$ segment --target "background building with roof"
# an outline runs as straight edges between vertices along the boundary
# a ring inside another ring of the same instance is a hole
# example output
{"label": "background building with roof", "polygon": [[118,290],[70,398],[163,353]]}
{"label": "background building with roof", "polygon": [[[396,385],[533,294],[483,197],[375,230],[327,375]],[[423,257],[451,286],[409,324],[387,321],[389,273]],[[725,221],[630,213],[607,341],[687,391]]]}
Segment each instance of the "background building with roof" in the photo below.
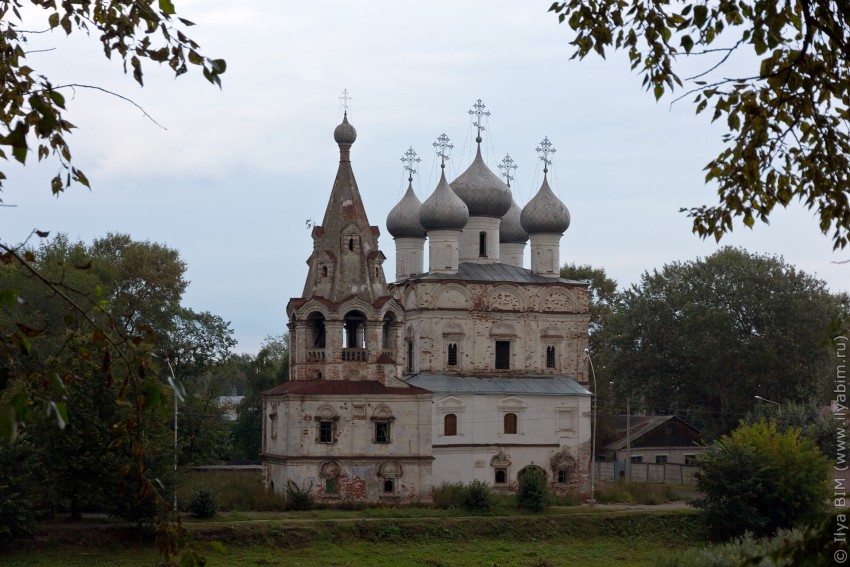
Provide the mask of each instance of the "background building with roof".
{"label": "background building with roof", "polygon": [[[450,184],[445,177],[446,150],[452,147],[445,133],[434,142],[443,165],[439,184],[422,204],[410,186],[385,223],[396,244],[396,281],[387,286],[377,243],[378,229],[369,225],[351,167],[349,151],[357,135],[346,117],[334,133],[340,148],[340,165],[322,225],[313,228],[314,249],[303,294],[287,304],[291,350],[290,381],[264,393],[263,459],[267,482],[279,491],[290,481],[301,487],[312,486],[320,498],[398,499],[408,501],[429,499],[432,486],[445,482],[469,482],[475,478],[510,491],[527,468],[538,467],[556,489],[584,490],[589,472],[591,395],[587,390],[588,284],[560,278],[560,240],[570,223],[569,211],[550,189],[545,168],[541,188],[522,210],[515,202],[508,184],[486,167],[480,149],[484,106],[479,99],[470,114],[476,116],[478,152],[469,167]],[[554,150],[545,138],[538,149],[547,167]],[[411,148],[404,159],[412,181],[416,157]],[[526,242],[530,240],[530,269],[524,268]]]}

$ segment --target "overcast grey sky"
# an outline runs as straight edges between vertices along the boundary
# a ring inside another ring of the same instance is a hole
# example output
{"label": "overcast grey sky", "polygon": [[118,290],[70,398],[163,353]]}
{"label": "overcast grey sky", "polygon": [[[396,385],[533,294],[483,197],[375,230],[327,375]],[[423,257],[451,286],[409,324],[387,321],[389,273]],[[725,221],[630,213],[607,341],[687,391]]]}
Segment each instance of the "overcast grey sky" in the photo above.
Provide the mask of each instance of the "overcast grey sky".
{"label": "overcast grey sky", "polygon": [[[717,154],[723,130],[683,101],[672,106],[643,92],[623,53],[570,62],[569,29],[546,11],[551,1],[345,1],[305,2],[261,0],[177,0],[178,14],[199,24],[190,30],[207,55],[227,59],[223,91],[211,86],[197,73],[174,80],[168,69],[146,64],[144,89],[122,74],[120,62],[105,60],[96,37],[66,40],[61,32],[36,36],[31,48],[56,50],[29,55],[29,64],[57,84],[82,83],[103,87],[133,99],[167,129],[159,128],[128,103],[95,91],[69,92],[68,118],[79,128],[70,140],[75,161],[92,182],[92,191],[77,187],[55,199],[48,187],[58,165],[51,160],[24,168],[4,163],[9,178],[1,198],[17,208],[0,208],[3,239],[19,243],[34,227],[88,241],[112,231],[161,242],[179,250],[189,269],[185,303],[194,309],[211,311],[231,322],[241,351],[254,353],[265,336],[284,332],[287,299],[301,294],[312,242],[305,220],[321,220],[338,163],[338,150],[331,133],[343,115],[338,97],[345,88],[354,96],[349,117],[359,134],[351,153],[354,170],[371,223],[380,227],[387,274],[394,274],[394,246],[384,220],[407,186],[400,158],[411,145],[422,159],[415,185],[420,199],[425,200],[437,182],[432,142],[444,131],[455,145],[448,169],[453,177],[469,165],[474,135],[468,111],[479,97],[491,113],[484,142],[485,159],[493,171],[507,152],[518,165],[512,187],[522,207],[539,188],[542,173],[534,149],[546,135],[557,149],[550,184],[571,211],[572,224],[561,242],[561,261],[600,265],[624,287],[638,281],[642,272],[675,260],[689,260],[712,253],[719,245],[696,238],[680,208],[715,202],[715,190],[704,184],[702,168]],[[722,243],[776,255],[827,281],[832,290],[848,290],[850,266],[831,263],[850,257],[850,252],[835,253],[810,212],[796,204],[771,216],[771,225],[748,230],[739,223]]]}

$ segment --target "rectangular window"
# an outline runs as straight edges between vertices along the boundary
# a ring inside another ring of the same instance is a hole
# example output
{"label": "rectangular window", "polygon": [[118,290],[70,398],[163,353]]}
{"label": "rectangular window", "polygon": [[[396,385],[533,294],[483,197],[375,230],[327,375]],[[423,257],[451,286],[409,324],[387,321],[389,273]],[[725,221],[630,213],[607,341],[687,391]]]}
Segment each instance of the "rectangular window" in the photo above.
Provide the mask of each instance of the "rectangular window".
{"label": "rectangular window", "polygon": [[557,471],[557,482],[560,484],[569,484],[570,480],[570,475],[568,469],[561,469]]}
{"label": "rectangular window", "polygon": [[658,464],[666,464],[668,459],[668,455],[655,455],[655,463]]}
{"label": "rectangular window", "polygon": [[375,443],[384,444],[390,443],[390,422],[386,421],[375,421]]}
{"label": "rectangular window", "polygon": [[450,343],[448,346],[448,357],[447,364],[450,366],[456,366],[458,358],[458,347],[456,343]]}
{"label": "rectangular window", "polygon": [[408,340],[406,345],[407,349],[407,368],[408,372],[413,372],[414,367],[413,354],[413,340]]}
{"label": "rectangular window", "polygon": [[555,368],[555,346],[548,346],[546,349],[546,368]]}
{"label": "rectangular window", "polygon": [[338,487],[336,478],[326,478],[325,481],[325,494],[337,494]]}
{"label": "rectangular window", "polygon": [[638,464],[642,464],[643,462],[643,456],[632,456],[631,459],[631,463]]}
{"label": "rectangular window", "polygon": [[270,436],[273,440],[277,438],[277,418],[278,416],[276,412],[269,414],[269,418]]}
{"label": "rectangular window", "polygon": [[507,484],[507,469],[503,468],[496,468],[495,471],[495,484]]}
{"label": "rectangular window", "polygon": [[319,443],[334,443],[334,425],[332,421],[320,421],[319,426]]}
{"label": "rectangular window", "polygon": [[495,341],[495,369],[510,369],[510,341]]}
{"label": "rectangular window", "polygon": [[696,455],[694,454],[685,454],[684,457],[684,464],[688,466],[695,466],[696,464]]}

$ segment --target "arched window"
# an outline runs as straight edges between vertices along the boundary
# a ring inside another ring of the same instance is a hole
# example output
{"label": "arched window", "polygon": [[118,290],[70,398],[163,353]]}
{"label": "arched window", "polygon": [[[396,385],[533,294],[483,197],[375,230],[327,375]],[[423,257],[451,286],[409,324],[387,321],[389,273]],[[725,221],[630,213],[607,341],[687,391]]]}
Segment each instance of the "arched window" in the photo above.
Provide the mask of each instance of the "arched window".
{"label": "arched window", "polygon": [[517,434],[517,415],[514,413],[506,413],[504,416],[504,434]]}
{"label": "arched window", "polygon": [[386,350],[395,350],[395,344],[393,333],[395,320],[393,314],[387,313],[384,318],[382,332],[382,348]]}
{"label": "arched window", "polygon": [[414,368],[413,339],[408,339],[406,343],[407,351],[407,368],[408,372],[413,372]]}
{"label": "arched window", "polygon": [[348,247],[349,251],[354,251],[354,239],[352,238],[350,238],[348,242]]}
{"label": "arched window", "polygon": [[457,436],[457,418],[456,414],[451,413],[444,416],[444,436]]}
{"label": "arched window", "polygon": [[507,470],[504,468],[497,468],[495,471],[495,484],[503,484],[507,483]]}
{"label": "arched window", "polygon": [[546,346],[546,368],[555,368],[555,346]]}
{"label": "arched window", "polygon": [[457,343],[449,343],[447,351],[447,366],[457,366],[458,362],[458,347]]}
{"label": "arched window", "polygon": [[322,277],[327,277],[328,275],[328,271],[327,266],[322,266],[321,269],[321,273]]}
{"label": "arched window", "polygon": [[343,348],[365,348],[365,326],[366,316],[360,311],[354,310],[346,314],[344,318],[343,329]]}
{"label": "arched window", "polygon": [[483,231],[479,233],[479,257],[487,257],[487,233]]}
{"label": "arched window", "polygon": [[316,349],[325,349],[325,318],[321,313],[313,312],[307,317],[310,323],[311,333],[311,348]]}

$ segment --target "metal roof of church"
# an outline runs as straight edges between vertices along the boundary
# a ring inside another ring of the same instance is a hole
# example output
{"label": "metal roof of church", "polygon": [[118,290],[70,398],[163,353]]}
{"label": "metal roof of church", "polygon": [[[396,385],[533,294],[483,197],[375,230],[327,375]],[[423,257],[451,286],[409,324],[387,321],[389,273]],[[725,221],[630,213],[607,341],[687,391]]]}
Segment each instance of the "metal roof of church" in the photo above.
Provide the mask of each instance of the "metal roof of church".
{"label": "metal roof of church", "polygon": [[588,282],[558,278],[547,277],[535,274],[529,270],[523,268],[501,263],[479,263],[465,262],[459,264],[457,273],[453,274],[439,273],[427,273],[412,275],[407,279],[412,280],[456,280],[490,282],[539,283],[564,283],[588,285]]}
{"label": "metal roof of church", "polygon": [[330,395],[411,395],[427,394],[431,393],[416,387],[388,387],[377,381],[369,380],[350,381],[346,380],[314,380],[297,380],[284,383],[263,392],[264,395],[296,394],[301,395],[309,394]]}
{"label": "metal roof of church", "polygon": [[580,385],[572,378],[565,376],[552,376],[490,377],[460,376],[445,374],[423,372],[410,377],[404,380],[410,385],[425,389],[437,393],[485,393],[592,396],[590,392]]}

